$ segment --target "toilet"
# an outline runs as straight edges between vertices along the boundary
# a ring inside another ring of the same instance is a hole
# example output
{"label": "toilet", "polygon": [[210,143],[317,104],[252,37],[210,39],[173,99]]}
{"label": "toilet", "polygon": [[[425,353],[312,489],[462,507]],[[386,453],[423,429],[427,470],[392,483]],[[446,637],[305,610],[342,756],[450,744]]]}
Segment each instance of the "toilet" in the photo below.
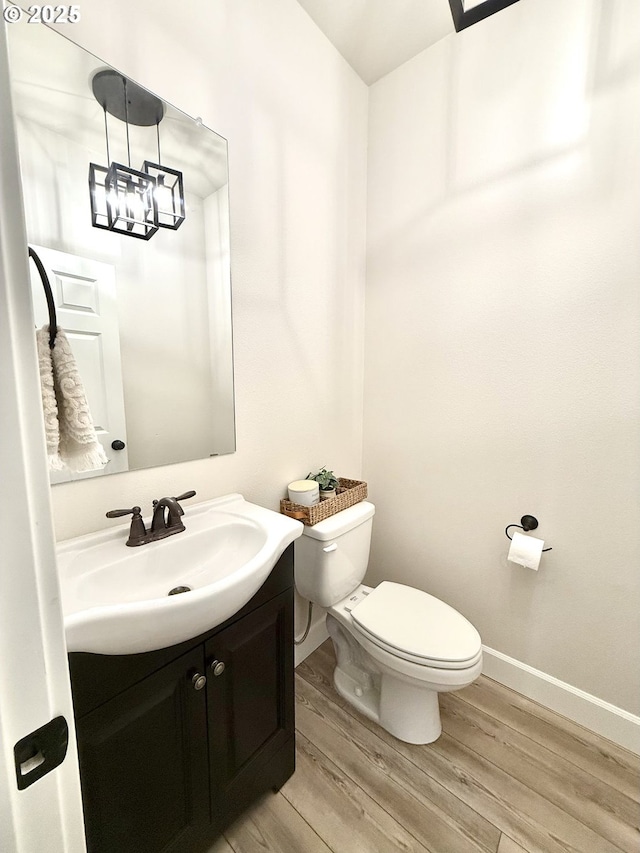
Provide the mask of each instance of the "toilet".
{"label": "toilet", "polygon": [[301,596],[327,609],[326,625],[336,651],[337,665],[334,672],[334,684],[338,693],[355,708],[399,739],[408,743],[423,744],[435,741],[441,733],[438,693],[458,690],[472,683],[482,672],[481,638],[472,624],[452,607],[423,591],[386,580],[374,588],[361,584],[367,568],[375,506],[364,500],[312,526],[305,526],[303,533],[295,542],[295,585]]}

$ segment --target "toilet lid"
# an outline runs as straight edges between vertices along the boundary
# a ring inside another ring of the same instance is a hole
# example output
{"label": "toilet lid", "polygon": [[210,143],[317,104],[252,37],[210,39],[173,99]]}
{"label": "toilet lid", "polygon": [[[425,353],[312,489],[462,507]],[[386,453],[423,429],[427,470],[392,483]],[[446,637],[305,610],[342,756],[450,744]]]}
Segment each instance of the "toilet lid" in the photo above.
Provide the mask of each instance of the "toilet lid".
{"label": "toilet lid", "polygon": [[472,624],[453,608],[425,592],[401,584],[384,581],[352,609],[351,616],[356,627],[373,642],[400,657],[441,668],[462,668],[470,665],[479,657],[481,650],[481,638]]}

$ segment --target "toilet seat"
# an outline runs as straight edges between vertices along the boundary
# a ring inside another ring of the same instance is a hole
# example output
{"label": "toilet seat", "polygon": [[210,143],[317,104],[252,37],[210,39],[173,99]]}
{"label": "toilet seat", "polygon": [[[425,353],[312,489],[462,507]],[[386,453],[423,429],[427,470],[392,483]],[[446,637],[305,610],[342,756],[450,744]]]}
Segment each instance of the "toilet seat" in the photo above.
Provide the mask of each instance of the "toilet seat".
{"label": "toilet seat", "polygon": [[475,665],[481,657],[481,638],[472,624],[452,607],[423,591],[400,584],[384,581],[352,608],[351,617],[354,629],[380,648],[397,657],[425,666],[441,669],[466,669]]}

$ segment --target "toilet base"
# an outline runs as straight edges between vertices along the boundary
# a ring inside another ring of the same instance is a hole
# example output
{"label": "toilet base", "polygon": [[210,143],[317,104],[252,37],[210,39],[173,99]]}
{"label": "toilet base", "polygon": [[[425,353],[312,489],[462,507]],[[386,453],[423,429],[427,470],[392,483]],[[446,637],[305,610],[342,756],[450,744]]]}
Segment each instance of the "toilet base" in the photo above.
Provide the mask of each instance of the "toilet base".
{"label": "toilet base", "polygon": [[383,677],[380,702],[380,724],[394,736],[408,743],[417,744],[428,744],[438,739],[442,730],[437,692],[422,687],[417,687],[387,674]]}
{"label": "toilet base", "polygon": [[372,686],[363,689],[359,681],[337,667],[333,673],[334,687],[339,695],[366,717],[379,724],[380,720],[379,708],[380,702],[379,690]]}
{"label": "toilet base", "polygon": [[436,741],[442,732],[437,692],[415,688],[405,682],[388,675],[382,676],[381,690],[373,686],[363,689],[358,680],[336,667],[334,674],[334,685],[338,694],[361,713],[378,724],[399,740],[413,744],[427,744]]}
{"label": "toilet base", "polygon": [[405,742],[415,744],[426,744],[434,742],[442,733],[437,692],[429,689],[423,684],[412,684],[407,680],[379,670],[369,656],[349,633],[342,628],[334,617],[327,615],[327,626],[336,653],[337,663],[333,678],[337,693],[365,716],[377,723],[395,737]]}

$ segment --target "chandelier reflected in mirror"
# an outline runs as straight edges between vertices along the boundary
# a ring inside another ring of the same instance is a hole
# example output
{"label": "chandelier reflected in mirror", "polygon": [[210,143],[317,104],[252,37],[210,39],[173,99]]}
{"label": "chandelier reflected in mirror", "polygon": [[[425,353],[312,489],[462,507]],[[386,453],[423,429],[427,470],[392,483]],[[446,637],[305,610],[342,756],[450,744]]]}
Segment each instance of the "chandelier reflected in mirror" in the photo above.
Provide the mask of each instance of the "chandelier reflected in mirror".
{"label": "chandelier reflected in mirror", "polygon": [[[96,73],[92,79],[93,94],[104,110],[106,149],[108,166],[89,163],[89,182],[92,222],[93,226],[145,240],[149,239],[161,228],[177,229],[185,219],[183,176],[181,172],[162,164],[160,148],[160,123],[164,116],[164,105],[161,100],[114,70],[105,70]],[[145,159],[140,170],[131,167],[130,125],[145,127],[156,126],[157,162]],[[111,160],[109,141],[108,114],[125,123],[126,131],[127,165]]]}

